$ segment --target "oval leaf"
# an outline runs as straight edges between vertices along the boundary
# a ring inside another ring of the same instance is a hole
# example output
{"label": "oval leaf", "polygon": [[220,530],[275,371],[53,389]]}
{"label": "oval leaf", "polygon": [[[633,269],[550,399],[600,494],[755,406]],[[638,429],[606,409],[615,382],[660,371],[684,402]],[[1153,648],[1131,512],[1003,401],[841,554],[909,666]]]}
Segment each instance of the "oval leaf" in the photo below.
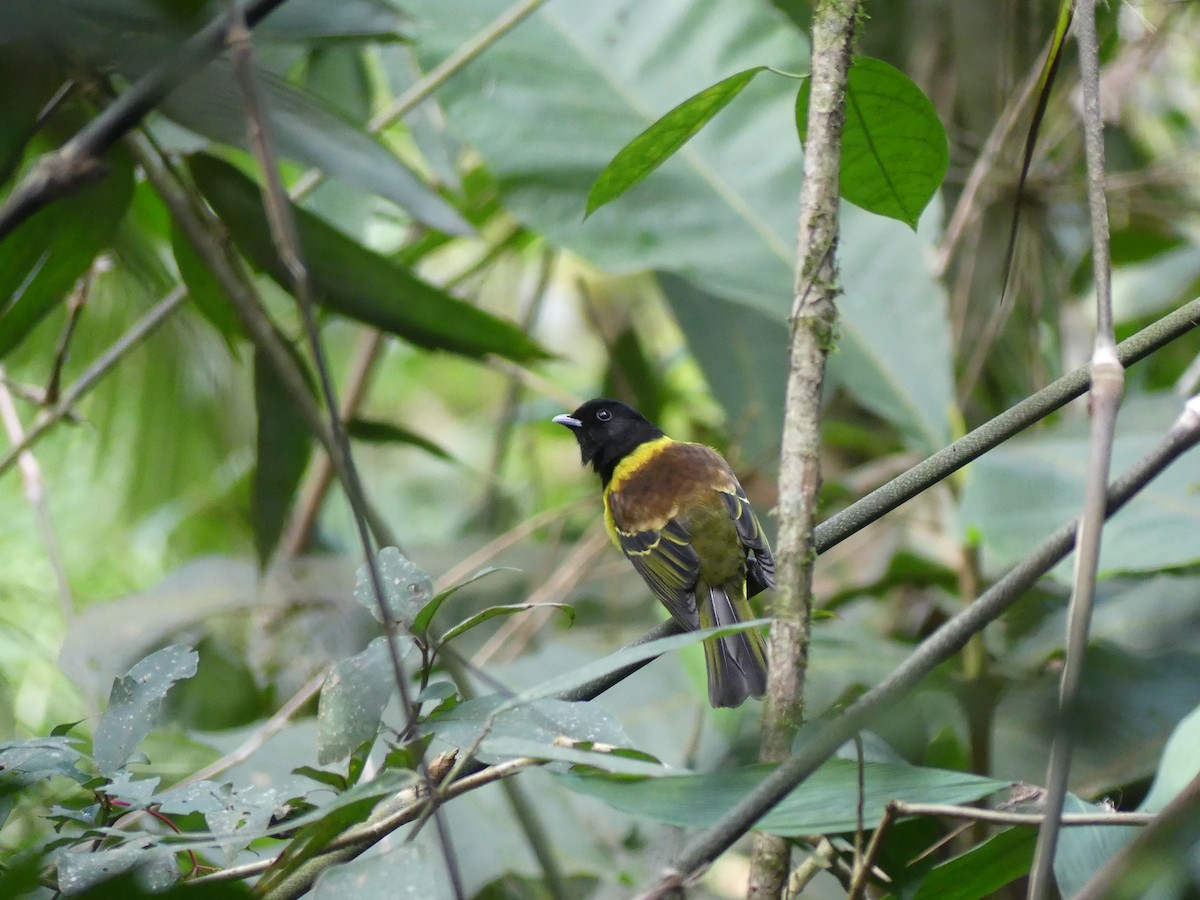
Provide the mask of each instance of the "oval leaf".
{"label": "oval leaf", "polygon": [[198,655],[194,649],[180,645],[171,645],[150,655],[136,664],[124,675],[114,681],[108,705],[97,726],[93,741],[93,755],[98,768],[105,774],[110,774],[124,766],[154,726],[162,700],[176,681],[193,676],[197,671]]}
{"label": "oval leaf", "polygon": [[[253,480],[252,501],[252,520],[255,543],[260,565],[265,565],[277,545],[312,451],[312,439],[307,426],[287,391],[280,381],[273,366],[257,350],[254,359],[254,382],[257,417],[256,467]],[[300,358],[293,350],[292,355],[303,373],[309,371]]]}
{"label": "oval leaf", "polygon": [[[378,732],[381,716],[396,686],[385,637],[378,637],[360,654],[336,664],[330,672],[321,691],[318,709],[318,762],[323,765],[345,758],[365,741],[373,739]],[[401,659],[412,646],[412,640],[404,636],[396,636]]]}
{"label": "oval leaf", "polygon": [[[840,162],[840,192],[846,200],[870,212],[903,221],[915,229],[922,212],[940,186],[948,166],[948,149],[945,131],[930,101],[910,79],[890,64],[868,57],[855,57],[848,75],[845,124]],[[810,84],[808,78],[801,84],[796,103],[797,126],[802,143],[806,140]]]}
{"label": "oval leaf", "polygon": [[[385,595],[384,601],[393,622],[412,623],[433,595],[433,581],[427,573],[407,558],[396,547],[385,547],[380,550],[377,557],[377,564]],[[365,563],[357,571],[354,598],[377,618],[382,621],[378,603],[373,588],[368,567]]]}

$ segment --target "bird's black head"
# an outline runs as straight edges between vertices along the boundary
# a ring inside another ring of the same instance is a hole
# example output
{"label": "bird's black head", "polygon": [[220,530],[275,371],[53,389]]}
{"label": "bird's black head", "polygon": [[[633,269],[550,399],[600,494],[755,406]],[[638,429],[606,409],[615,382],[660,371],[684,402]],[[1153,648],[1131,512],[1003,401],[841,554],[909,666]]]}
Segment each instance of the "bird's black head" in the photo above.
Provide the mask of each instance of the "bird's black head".
{"label": "bird's black head", "polygon": [[579,443],[583,464],[590,464],[600,475],[603,484],[608,485],[617,463],[640,445],[663,436],[663,432],[634,409],[616,400],[598,398],[586,402],[571,414],[557,416],[552,420],[571,429]]}

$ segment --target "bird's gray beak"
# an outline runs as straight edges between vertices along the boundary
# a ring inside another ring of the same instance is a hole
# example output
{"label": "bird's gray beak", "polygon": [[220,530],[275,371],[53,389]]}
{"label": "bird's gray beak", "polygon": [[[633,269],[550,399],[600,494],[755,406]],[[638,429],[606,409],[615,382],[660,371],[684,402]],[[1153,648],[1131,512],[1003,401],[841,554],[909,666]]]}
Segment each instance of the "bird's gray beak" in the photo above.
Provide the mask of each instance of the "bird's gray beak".
{"label": "bird's gray beak", "polygon": [[569,415],[564,414],[553,417],[552,422],[563,425],[573,430],[579,429],[583,425],[581,421]]}

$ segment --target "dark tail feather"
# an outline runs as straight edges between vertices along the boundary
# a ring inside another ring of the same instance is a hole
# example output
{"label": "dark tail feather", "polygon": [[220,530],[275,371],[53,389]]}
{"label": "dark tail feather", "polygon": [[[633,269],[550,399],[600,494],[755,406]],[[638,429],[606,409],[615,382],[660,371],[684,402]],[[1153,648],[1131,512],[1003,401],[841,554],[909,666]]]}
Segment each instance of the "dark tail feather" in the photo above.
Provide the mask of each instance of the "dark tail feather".
{"label": "dark tail feather", "polygon": [[[766,651],[761,633],[756,628],[706,641],[705,646],[710,704],[714,707],[739,707],[748,697],[761,698],[766,691]],[[697,600],[701,610],[701,625],[720,627],[736,624],[751,617],[749,606],[745,599],[743,585],[707,586],[698,584]],[[707,591],[712,622],[705,621],[703,589]],[[730,596],[730,590],[737,590],[742,595],[735,600]]]}

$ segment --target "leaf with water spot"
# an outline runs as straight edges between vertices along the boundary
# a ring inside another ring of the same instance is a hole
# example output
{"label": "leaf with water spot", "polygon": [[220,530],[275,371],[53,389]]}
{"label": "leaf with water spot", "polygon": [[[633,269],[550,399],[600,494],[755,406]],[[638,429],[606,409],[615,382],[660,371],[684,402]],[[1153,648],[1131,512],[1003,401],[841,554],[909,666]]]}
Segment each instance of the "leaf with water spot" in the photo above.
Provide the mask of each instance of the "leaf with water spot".
{"label": "leaf with water spot", "polygon": [[[378,637],[361,653],[335,664],[321,691],[318,712],[318,762],[326,764],[343,758],[364,742],[373,739],[378,731],[381,716],[395,688],[395,678],[385,637]],[[395,638],[400,658],[404,657],[414,644],[412,638],[398,634]]]}
{"label": "leaf with water spot", "polygon": [[175,682],[193,676],[197,670],[198,655],[193,648],[180,645],[171,645],[150,655],[136,664],[124,675],[114,681],[107,707],[96,729],[93,744],[94,759],[102,774],[112,774],[126,764],[154,726],[162,701]]}
{"label": "leaf with water spot", "polygon": [[[387,547],[380,550],[377,556],[377,564],[384,594],[383,599],[391,622],[412,623],[433,596],[433,581],[427,573],[407,558],[395,547]],[[369,568],[365,564],[358,569],[354,594],[355,598],[379,620],[383,620],[371,580]]]}

